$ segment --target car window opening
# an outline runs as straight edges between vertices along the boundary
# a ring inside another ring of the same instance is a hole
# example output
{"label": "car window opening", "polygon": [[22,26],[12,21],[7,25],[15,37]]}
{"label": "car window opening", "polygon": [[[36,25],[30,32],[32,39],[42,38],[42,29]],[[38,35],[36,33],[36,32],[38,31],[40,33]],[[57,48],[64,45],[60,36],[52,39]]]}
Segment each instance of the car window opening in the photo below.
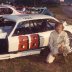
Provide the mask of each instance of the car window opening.
{"label": "car window opening", "polygon": [[0,35],[2,33],[6,33],[7,35],[5,36],[9,36],[9,35],[13,29],[15,25],[15,22],[6,20],[2,20],[4,21],[0,21]]}
{"label": "car window opening", "polygon": [[35,33],[48,31],[51,30],[53,30],[55,25],[55,23],[49,21],[49,20],[43,19],[45,20],[37,20],[27,21],[19,23],[19,24],[16,29],[13,35],[22,35]]}

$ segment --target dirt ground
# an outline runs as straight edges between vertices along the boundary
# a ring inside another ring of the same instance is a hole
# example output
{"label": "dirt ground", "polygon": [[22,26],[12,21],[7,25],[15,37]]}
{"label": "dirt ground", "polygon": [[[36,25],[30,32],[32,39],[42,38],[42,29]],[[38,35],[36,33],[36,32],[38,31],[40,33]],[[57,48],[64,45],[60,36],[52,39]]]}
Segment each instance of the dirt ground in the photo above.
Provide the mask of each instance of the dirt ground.
{"label": "dirt ground", "polygon": [[[46,60],[45,56],[36,55],[23,57],[13,59],[5,60],[1,60],[0,63],[0,72],[72,72],[72,54],[69,55],[69,56],[65,58],[61,55],[57,57],[55,61],[51,64],[49,64],[45,63],[45,58]],[[66,17],[62,11],[62,7],[50,7],[52,8],[48,8],[55,14],[56,18],[58,18],[60,20],[66,20],[67,22],[67,23],[71,24],[72,23],[72,19],[67,18],[67,15]]]}

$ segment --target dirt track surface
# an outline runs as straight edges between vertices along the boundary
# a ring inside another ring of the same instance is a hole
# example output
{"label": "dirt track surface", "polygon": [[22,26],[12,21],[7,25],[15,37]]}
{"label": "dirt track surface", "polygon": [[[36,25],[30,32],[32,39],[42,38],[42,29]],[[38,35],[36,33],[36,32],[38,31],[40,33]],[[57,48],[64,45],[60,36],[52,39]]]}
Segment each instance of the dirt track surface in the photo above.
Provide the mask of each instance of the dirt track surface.
{"label": "dirt track surface", "polygon": [[70,54],[69,57],[66,58],[67,61],[65,61],[64,57],[60,56],[57,58],[56,59],[54,62],[55,63],[49,64],[45,63],[45,61],[44,57],[37,55],[33,55],[35,56],[31,56],[18,58],[8,60],[4,60],[0,61],[0,72],[72,72],[72,57]]}
{"label": "dirt track surface", "polygon": [[[51,64],[49,64],[45,63],[46,58],[45,57],[45,56],[36,55],[24,57],[12,59],[6,60],[1,60],[0,63],[0,72],[72,72],[72,54],[71,54],[66,58],[65,58],[62,56],[61,55],[57,57],[55,61]],[[55,14],[56,18],[58,18],[60,20],[65,20],[70,24],[72,24],[72,19],[70,19],[66,16],[64,14],[61,9],[63,7],[55,7],[53,8],[48,8]]]}

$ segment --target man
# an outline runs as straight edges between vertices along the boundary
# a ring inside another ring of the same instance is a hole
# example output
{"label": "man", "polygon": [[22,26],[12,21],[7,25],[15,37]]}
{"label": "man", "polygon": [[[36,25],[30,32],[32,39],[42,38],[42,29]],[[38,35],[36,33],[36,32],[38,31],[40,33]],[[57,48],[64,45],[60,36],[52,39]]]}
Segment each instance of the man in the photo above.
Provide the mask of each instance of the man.
{"label": "man", "polygon": [[50,35],[49,43],[50,51],[51,51],[49,55],[48,54],[46,62],[51,63],[53,62],[57,54],[61,54],[62,52],[63,55],[67,55],[70,51],[71,53],[71,50],[69,44],[69,39],[67,34],[64,30],[63,32],[64,27],[62,23],[56,23],[55,25],[55,29]]}

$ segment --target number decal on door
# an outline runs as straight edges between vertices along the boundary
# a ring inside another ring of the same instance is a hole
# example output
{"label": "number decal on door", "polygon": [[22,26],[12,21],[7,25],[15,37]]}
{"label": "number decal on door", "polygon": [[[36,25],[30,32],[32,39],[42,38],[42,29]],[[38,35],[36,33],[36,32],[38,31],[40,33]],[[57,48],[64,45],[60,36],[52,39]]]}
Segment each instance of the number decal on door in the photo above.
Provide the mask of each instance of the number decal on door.
{"label": "number decal on door", "polygon": [[19,49],[18,47],[19,51],[27,50],[29,47],[28,36],[19,36]]}
{"label": "number decal on door", "polygon": [[31,37],[30,49],[37,48],[39,47],[39,38],[38,34],[34,34],[29,36]]}
{"label": "number decal on door", "polygon": [[30,36],[31,40],[29,44],[29,42],[30,38],[29,40],[28,36],[19,36],[19,45],[18,48],[19,46],[18,50],[21,51],[31,49],[39,48],[39,42],[40,44],[39,39],[39,35],[37,34],[33,34],[31,35]]}

